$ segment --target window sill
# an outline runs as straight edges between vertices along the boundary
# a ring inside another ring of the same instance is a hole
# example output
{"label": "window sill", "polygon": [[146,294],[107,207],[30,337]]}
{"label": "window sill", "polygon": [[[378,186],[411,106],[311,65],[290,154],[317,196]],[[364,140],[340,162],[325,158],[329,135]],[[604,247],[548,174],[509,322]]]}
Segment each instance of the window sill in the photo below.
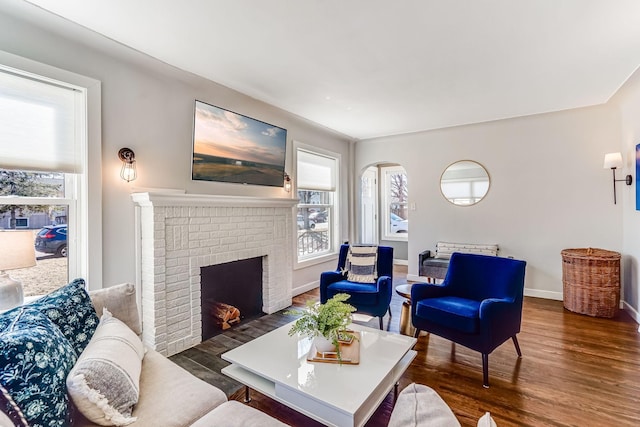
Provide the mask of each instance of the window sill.
{"label": "window sill", "polygon": [[380,239],[382,240],[391,241],[395,241],[408,242],[408,236],[405,232],[404,235],[399,236],[397,235],[390,235],[384,236]]}
{"label": "window sill", "polygon": [[298,270],[332,261],[336,261],[338,257],[338,252],[334,252],[327,254],[314,258],[297,261],[296,262],[293,269]]}

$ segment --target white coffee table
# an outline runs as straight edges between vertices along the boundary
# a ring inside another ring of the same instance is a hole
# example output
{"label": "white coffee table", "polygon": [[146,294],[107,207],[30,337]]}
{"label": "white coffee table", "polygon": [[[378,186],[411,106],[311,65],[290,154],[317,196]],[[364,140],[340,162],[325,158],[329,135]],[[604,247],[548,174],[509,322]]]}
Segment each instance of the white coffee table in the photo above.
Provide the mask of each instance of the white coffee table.
{"label": "white coffee table", "polygon": [[352,329],[361,331],[360,352],[360,365],[335,364],[318,362],[308,362],[306,358],[311,346],[311,339],[297,336],[289,337],[288,332],[292,324],[288,324],[223,354],[222,358],[232,363],[221,370],[224,374],[295,410],[328,426],[363,426],[371,416],[405,371],[417,354],[412,348],[416,342],[415,338],[352,324]]}

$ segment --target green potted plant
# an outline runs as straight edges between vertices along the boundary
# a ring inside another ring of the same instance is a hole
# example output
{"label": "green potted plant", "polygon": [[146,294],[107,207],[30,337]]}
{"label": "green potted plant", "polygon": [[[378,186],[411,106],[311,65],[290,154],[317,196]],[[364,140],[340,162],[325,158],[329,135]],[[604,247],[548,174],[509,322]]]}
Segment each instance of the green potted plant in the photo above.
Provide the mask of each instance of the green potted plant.
{"label": "green potted plant", "polygon": [[296,310],[287,312],[289,314],[301,315],[290,329],[289,334],[291,336],[297,333],[314,338],[314,343],[318,352],[326,352],[335,351],[340,360],[340,353],[339,340],[344,339],[348,330],[347,326],[351,323],[352,315],[356,308],[344,302],[351,296],[344,293],[340,293],[329,299],[324,304],[316,303],[309,301],[305,310],[301,311]]}

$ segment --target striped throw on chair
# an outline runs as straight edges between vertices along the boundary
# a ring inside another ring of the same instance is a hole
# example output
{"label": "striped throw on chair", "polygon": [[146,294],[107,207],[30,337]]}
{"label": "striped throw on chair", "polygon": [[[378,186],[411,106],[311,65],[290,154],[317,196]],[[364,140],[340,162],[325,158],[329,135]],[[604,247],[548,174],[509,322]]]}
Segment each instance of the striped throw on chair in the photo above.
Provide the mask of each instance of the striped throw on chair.
{"label": "striped throw on chair", "polygon": [[346,269],[348,273],[347,280],[359,283],[371,283],[376,281],[377,277],[377,273],[376,268],[378,247],[375,245],[350,245],[348,256],[347,255]]}

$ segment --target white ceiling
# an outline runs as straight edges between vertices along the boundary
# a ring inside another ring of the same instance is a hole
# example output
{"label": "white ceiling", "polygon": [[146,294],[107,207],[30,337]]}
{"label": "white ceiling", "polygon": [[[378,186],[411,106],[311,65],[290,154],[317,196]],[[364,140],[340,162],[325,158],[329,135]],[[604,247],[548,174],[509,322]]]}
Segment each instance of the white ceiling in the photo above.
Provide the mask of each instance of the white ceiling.
{"label": "white ceiling", "polygon": [[405,133],[594,105],[606,102],[640,64],[640,1],[636,0],[324,0],[28,0],[34,4],[163,61],[229,87],[357,139]]}

